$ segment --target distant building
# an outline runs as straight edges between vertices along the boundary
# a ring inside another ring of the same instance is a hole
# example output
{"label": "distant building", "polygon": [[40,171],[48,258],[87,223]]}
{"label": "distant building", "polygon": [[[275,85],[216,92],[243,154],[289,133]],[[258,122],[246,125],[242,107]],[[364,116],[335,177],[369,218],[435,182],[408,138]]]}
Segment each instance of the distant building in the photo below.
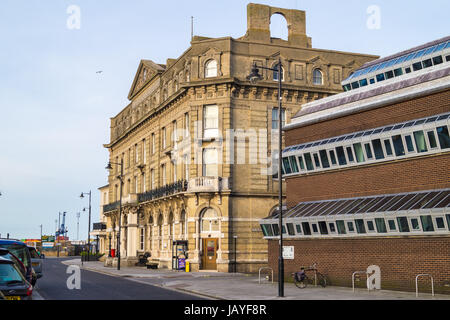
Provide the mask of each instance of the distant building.
{"label": "distant building", "polygon": [[[309,265],[317,261],[320,271],[327,274],[334,285],[350,285],[353,271],[365,270],[372,264],[381,268],[381,288],[415,290],[415,277],[419,274],[432,274],[436,291],[450,292],[450,138],[449,134],[450,116],[450,36],[384,58],[367,63],[342,82],[346,92],[305,104],[285,127],[286,147],[283,151],[283,169],[287,187],[287,209],[283,214],[284,245],[294,247],[294,258],[286,261],[286,274],[297,271],[301,265]],[[269,265],[277,270],[279,226],[277,212],[260,221],[265,239],[269,240]]]}
{"label": "distant building", "polygon": [[[246,35],[237,39],[229,37],[218,38],[194,37],[189,48],[177,59],[167,59],[167,64],[159,64],[149,60],[141,60],[129,93],[130,104],[111,119],[111,140],[106,146],[113,169],[109,173],[109,202],[102,207],[106,219],[108,236],[112,237],[112,249],[117,249],[118,214],[120,183],[118,177],[122,160],[124,173],[123,183],[120,254],[124,264],[134,264],[140,255],[149,252],[160,267],[173,268],[176,254],[186,256],[192,270],[255,271],[267,264],[267,247],[257,222],[274,210],[278,201],[278,182],[272,179],[272,162],[277,154],[276,148],[278,121],[277,98],[278,92],[277,81],[280,76],[283,82],[283,120],[287,123],[300,109],[301,104],[342,92],[341,80],[363,64],[377,58],[375,56],[311,48],[311,39],[306,34],[305,12],[271,7],[265,5],[249,4],[247,13],[248,29]],[[289,35],[287,41],[270,37],[270,17],[280,13],[287,21]],[[263,71],[263,81],[253,85],[247,79],[253,64],[273,68],[280,58],[283,65],[283,73]],[[174,248],[174,243],[184,243],[188,246]]]}

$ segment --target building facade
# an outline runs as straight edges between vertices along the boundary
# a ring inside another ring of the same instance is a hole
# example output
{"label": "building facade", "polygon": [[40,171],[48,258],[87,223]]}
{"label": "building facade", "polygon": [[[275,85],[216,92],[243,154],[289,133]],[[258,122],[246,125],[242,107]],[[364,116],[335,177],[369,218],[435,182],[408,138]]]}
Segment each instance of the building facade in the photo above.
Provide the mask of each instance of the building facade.
{"label": "building facade", "polygon": [[[373,56],[311,48],[311,39],[306,35],[305,11],[283,9],[249,3],[247,8],[248,28],[246,35],[237,39],[229,37],[219,38],[193,37],[190,47],[177,59],[168,59],[164,66],[145,59],[141,61],[128,96],[131,103],[111,119],[111,141],[104,146],[110,151],[109,159],[112,165],[109,176],[109,201],[103,208],[109,234],[116,240],[119,228],[119,200],[122,186],[120,253],[124,264],[133,264],[141,254],[148,252],[159,267],[176,268],[176,257],[181,254],[186,257],[192,271],[207,270],[253,272],[267,263],[267,246],[261,235],[258,221],[269,214],[277,204],[278,182],[272,179],[272,162],[276,154],[278,123],[277,112],[278,76],[283,80],[283,121],[288,123],[304,103],[342,92],[341,81],[361,65],[377,57]],[[270,17],[279,13],[286,19],[289,35],[287,41],[270,37]],[[263,71],[263,81],[253,85],[247,79],[253,64],[272,68],[280,58],[283,66],[282,74]],[[117,241],[113,241],[113,249],[117,248]],[[175,247],[174,241],[181,245]]]}
{"label": "building facade", "polygon": [[[283,168],[287,186],[287,209],[283,216],[284,245],[292,247],[295,253],[293,259],[286,259],[286,275],[299,270],[299,266],[306,266],[316,262],[320,272],[327,274],[332,284],[352,286],[352,272],[365,271],[373,264],[380,268],[382,289],[415,290],[415,277],[420,274],[433,275],[435,291],[449,293],[450,277],[450,60],[450,37],[446,37],[364,65],[343,82],[346,92],[304,105],[285,128],[286,147],[283,152]],[[269,240],[269,263],[275,270],[278,257],[278,216],[269,216],[260,222],[265,238]],[[421,285],[430,288],[430,278],[421,278]]]}

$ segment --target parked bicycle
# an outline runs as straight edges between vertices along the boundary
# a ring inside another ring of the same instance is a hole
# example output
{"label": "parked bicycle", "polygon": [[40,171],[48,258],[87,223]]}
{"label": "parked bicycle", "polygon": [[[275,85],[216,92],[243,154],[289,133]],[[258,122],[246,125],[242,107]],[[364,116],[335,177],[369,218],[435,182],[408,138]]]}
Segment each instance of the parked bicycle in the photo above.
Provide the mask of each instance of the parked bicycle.
{"label": "parked bicycle", "polygon": [[292,274],[294,282],[297,287],[302,289],[307,287],[309,285],[315,285],[315,286],[319,285],[322,287],[326,287],[327,284],[326,277],[317,270],[317,263],[313,263],[312,265],[306,268],[302,266],[300,271]]}

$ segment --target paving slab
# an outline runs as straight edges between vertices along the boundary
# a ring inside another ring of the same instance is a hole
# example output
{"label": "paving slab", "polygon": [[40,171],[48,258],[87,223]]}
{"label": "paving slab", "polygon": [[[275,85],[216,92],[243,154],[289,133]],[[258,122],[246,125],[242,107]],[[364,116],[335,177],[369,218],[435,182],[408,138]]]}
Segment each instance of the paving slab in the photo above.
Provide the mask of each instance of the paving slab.
{"label": "paving slab", "polygon": [[436,295],[432,297],[431,293],[421,292],[417,299],[415,292],[407,292],[384,290],[374,290],[369,292],[365,289],[357,288],[354,293],[352,288],[331,286],[325,288],[319,287],[309,287],[302,289],[297,288],[293,283],[285,283],[285,297],[278,297],[278,283],[268,281],[263,277],[259,283],[258,275],[238,273],[206,272],[186,272],[164,269],[147,269],[143,267],[123,267],[119,270],[111,267],[105,267],[102,262],[81,262],[79,259],[61,261],[67,265],[77,265],[86,270],[103,273],[113,276],[125,277],[133,281],[163,287],[169,289],[192,293],[213,299],[228,300],[450,300],[450,295]]}

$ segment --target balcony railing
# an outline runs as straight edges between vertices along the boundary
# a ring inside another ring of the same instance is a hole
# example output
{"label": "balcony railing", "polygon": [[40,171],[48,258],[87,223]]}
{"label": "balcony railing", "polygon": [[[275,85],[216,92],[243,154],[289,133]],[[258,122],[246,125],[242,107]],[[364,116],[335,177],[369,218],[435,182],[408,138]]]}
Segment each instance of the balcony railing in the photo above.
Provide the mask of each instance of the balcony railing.
{"label": "balcony railing", "polygon": [[171,195],[178,193],[187,191],[187,188],[188,184],[186,180],[182,180],[177,182],[143,193],[139,194],[138,195],[138,202],[144,202],[153,200]]}
{"label": "balcony railing", "polygon": [[103,212],[106,212],[113,211],[119,207],[119,201],[118,201],[111,203],[103,206]]}
{"label": "balcony railing", "polygon": [[106,230],[106,224],[102,222],[98,223],[93,223],[93,230]]}
{"label": "balcony railing", "polygon": [[229,188],[228,178],[216,177],[198,177],[190,179],[187,192],[219,192],[224,190],[228,190]]}

